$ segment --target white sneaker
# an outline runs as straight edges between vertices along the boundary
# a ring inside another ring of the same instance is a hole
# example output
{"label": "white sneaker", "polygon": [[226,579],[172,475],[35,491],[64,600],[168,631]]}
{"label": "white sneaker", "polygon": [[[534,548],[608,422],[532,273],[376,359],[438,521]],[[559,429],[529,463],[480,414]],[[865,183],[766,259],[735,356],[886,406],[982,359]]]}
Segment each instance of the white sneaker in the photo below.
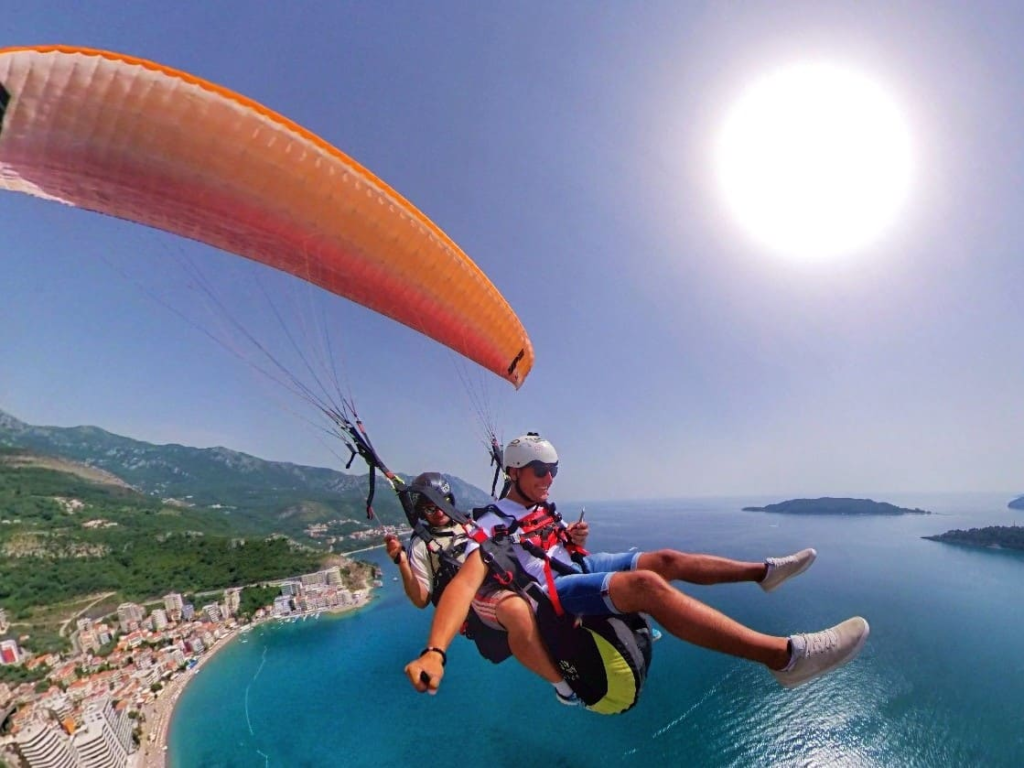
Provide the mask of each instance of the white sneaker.
{"label": "white sneaker", "polygon": [[794,688],[840,667],[852,660],[860,652],[868,637],[870,629],[867,621],[860,617],[854,617],[828,629],[818,632],[790,636],[791,660],[787,669],[772,672],[779,683],[785,688]]}
{"label": "white sneaker", "polygon": [[764,591],[771,592],[787,580],[804,572],[814,561],[817,555],[816,550],[812,548],[808,548],[789,556],[777,558],[772,557],[765,559],[768,567],[767,574],[759,584]]}
{"label": "white sneaker", "polygon": [[570,695],[566,696],[556,690],[555,691],[556,699],[563,705],[575,707],[576,706],[583,706],[583,702],[575,692],[571,693]]}

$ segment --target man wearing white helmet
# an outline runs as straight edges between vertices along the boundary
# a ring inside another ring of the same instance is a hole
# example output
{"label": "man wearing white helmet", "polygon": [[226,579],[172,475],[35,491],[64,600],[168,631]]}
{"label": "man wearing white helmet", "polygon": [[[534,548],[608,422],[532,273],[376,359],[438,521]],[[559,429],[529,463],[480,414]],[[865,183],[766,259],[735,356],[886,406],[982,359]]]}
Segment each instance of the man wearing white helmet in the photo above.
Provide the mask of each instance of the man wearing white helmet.
{"label": "man wearing white helmet", "polygon": [[[515,536],[523,546],[515,553],[525,571],[547,588],[548,597],[568,614],[580,616],[643,612],[654,617],[668,633],[697,645],[764,664],[784,687],[795,687],[840,667],[857,656],[870,631],[866,620],[856,616],[824,631],[780,637],[760,633],[743,625],[670,585],[675,580],[704,585],[751,581],[770,591],[809,568],[817,553],[812,549],[758,563],[665,549],[652,552],[601,553],[589,554],[582,551],[590,530],[583,520],[563,527],[548,504],[549,490],[558,471],[558,455],[551,443],[532,432],[511,441],[503,454],[510,485],[507,496],[477,522],[489,536],[496,531]],[[485,622],[494,622],[498,611],[523,597],[495,586],[478,549],[469,546],[465,564],[445,592],[436,610],[426,648],[405,669],[415,689],[435,693],[442,677],[447,649],[471,605]],[[553,683],[560,675],[549,658],[535,669]],[[557,691],[563,703],[577,703],[567,686]]]}

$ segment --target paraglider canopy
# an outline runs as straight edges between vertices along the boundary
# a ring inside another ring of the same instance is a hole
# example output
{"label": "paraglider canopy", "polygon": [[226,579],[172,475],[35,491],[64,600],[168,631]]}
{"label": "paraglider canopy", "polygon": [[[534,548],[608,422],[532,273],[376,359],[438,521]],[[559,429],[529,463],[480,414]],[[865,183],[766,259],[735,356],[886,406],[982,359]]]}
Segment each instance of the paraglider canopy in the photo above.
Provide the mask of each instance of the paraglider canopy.
{"label": "paraglider canopy", "polygon": [[122,218],[197,240],[292,274],[388,316],[444,344],[519,387],[533,366],[533,348],[520,321],[490,280],[448,236],[413,205],[360,164],[308,130],[252,100],[194,76],[144,60],[103,51],[56,46],[0,49],[0,187]]}

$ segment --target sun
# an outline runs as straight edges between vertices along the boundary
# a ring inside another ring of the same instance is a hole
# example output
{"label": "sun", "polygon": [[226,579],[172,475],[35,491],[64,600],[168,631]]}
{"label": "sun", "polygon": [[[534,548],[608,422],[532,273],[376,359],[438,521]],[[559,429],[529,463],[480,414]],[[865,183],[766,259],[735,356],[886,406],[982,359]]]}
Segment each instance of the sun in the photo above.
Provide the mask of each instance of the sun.
{"label": "sun", "polygon": [[872,80],[852,70],[825,63],[804,63],[785,67],[759,78],[743,92],[728,113],[718,136],[715,159],[720,190],[727,206],[743,229],[760,245],[777,254],[808,260],[822,260],[853,253],[873,243],[890,228],[908,197],[911,179],[911,140],[907,123],[894,100]]}

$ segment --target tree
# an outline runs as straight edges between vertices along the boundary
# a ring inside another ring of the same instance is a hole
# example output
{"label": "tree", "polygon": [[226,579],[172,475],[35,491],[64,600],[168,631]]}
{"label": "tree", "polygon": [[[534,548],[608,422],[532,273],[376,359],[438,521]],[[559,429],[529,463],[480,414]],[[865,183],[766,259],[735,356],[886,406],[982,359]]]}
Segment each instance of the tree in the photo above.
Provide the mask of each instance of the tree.
{"label": "tree", "polygon": [[280,595],[280,589],[276,587],[262,586],[256,587],[247,587],[243,589],[240,596],[238,615],[246,619],[251,619],[257,610],[273,603],[275,598]]}
{"label": "tree", "polygon": [[116,640],[112,639],[107,643],[103,644],[96,652],[95,655],[102,658],[106,658],[112,654],[116,648]]}

